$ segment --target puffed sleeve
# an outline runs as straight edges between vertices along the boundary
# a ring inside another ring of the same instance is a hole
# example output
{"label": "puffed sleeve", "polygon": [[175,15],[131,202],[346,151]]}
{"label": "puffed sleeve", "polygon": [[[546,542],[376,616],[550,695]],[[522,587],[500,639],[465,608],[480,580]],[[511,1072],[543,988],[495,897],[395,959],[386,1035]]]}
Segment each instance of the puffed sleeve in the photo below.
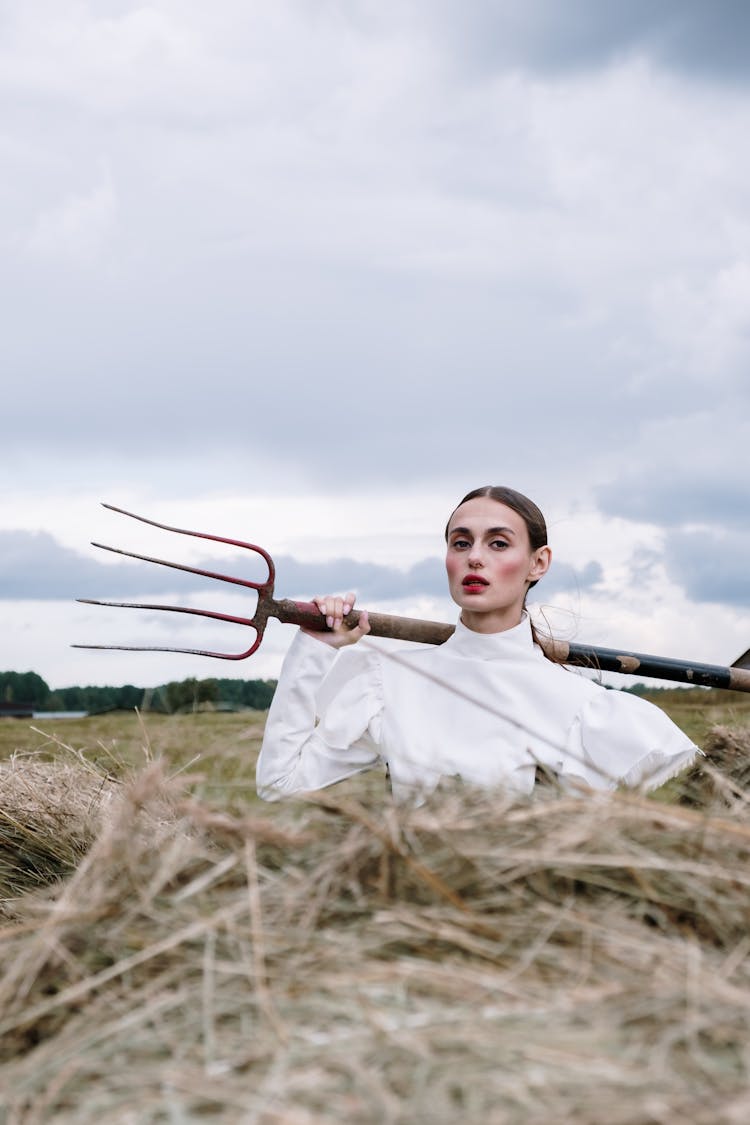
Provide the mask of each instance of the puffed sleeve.
{"label": "puffed sleeve", "polygon": [[678,773],[702,753],[660,708],[632,694],[614,690],[607,690],[598,687],[583,705],[570,730],[567,741],[564,774],[577,777],[593,788],[608,789],[621,785],[654,789]]}
{"label": "puffed sleeve", "polygon": [[322,788],[376,765],[380,758],[379,748],[382,706],[382,685],[379,662],[374,652],[359,652],[351,648],[340,652],[299,631],[287,653],[267,720],[256,772],[257,792],[265,800],[276,800],[283,796]]}

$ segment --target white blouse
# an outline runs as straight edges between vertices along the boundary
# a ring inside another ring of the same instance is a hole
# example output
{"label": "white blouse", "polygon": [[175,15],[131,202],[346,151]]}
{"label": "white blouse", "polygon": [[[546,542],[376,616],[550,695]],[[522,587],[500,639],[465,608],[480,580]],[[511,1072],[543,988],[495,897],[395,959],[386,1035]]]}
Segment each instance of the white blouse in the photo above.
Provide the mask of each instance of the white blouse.
{"label": "white blouse", "polygon": [[299,631],[290,647],[270,709],[257,768],[257,793],[266,800],[322,788],[380,763],[388,765],[394,796],[400,800],[430,792],[442,778],[459,777],[466,783],[526,794],[533,789],[537,764],[545,766],[565,781],[581,782],[596,789],[611,789],[620,783],[654,789],[689,763],[700,751],[661,709],[634,695],[605,688],[574,671],[548,661],[534,643],[527,615],[518,626],[500,633],[479,634],[458,623],[455,633],[442,645],[391,651],[365,640],[339,651]]}

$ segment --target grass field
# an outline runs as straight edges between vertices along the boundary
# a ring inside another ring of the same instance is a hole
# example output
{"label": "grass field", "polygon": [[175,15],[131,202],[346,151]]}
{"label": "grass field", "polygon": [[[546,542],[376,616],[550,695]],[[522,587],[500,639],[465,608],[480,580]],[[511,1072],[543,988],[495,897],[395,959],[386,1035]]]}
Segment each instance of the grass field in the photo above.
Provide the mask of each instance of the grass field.
{"label": "grass field", "polygon": [[[125,769],[141,766],[150,758],[165,757],[176,770],[190,766],[191,773],[200,772],[204,791],[216,795],[221,792],[254,801],[254,770],[266,713],[258,712],[227,713],[206,711],[192,714],[166,716],[154,713],[113,712],[76,720],[0,720],[0,760],[19,753],[72,760],[71,750],[84,752],[88,760],[120,777]],[[750,695],[737,692],[675,689],[652,693],[648,698],[662,708],[700,746],[708,731],[715,726],[750,727]]]}
{"label": "grass field", "polygon": [[676,690],[653,697],[700,744],[711,745],[714,763],[689,792],[670,782],[657,800],[638,795],[576,796],[543,789],[532,802],[448,789],[416,811],[393,807],[379,774],[352,780],[311,800],[268,806],[255,798],[254,769],[265,717],[262,713],[163,715],[112,713],[84,720],[0,721],[0,1124],[5,1125],[191,1125],[200,1121],[237,1125],[423,1125],[457,1121],[490,1125],[673,1125],[745,1125],[750,1111],[750,696]]}
{"label": "grass field", "polygon": [[207,711],[193,714],[166,716],[154,713],[142,716],[135,712],[113,712],[81,719],[47,720],[0,720],[0,760],[14,754],[32,754],[38,760],[52,759],[73,762],[76,754],[83,754],[88,762],[118,778],[156,758],[166,759],[173,771],[189,769],[193,788],[220,800],[225,793],[246,801],[255,801],[254,769],[265,720],[265,712],[224,713]]}

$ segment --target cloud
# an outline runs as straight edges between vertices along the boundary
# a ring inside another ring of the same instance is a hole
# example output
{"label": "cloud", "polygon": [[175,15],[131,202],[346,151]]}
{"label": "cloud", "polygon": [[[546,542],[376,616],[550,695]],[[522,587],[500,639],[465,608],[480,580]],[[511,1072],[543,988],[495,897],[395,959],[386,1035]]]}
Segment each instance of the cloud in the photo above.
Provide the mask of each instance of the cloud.
{"label": "cloud", "polygon": [[[497,67],[524,65],[544,73],[605,66],[621,57],[636,53],[646,54],[665,67],[722,81],[733,80],[746,82],[750,73],[750,12],[743,0],[717,0],[709,5],[702,0],[631,0],[626,4],[605,4],[598,0],[566,0],[565,5],[552,0],[507,0],[501,5],[484,0],[462,10],[462,20],[456,25],[453,6],[445,0],[437,6],[439,17],[458,38],[473,61]],[[435,10],[435,4],[418,3],[421,16]]]}
{"label": "cloud", "polygon": [[750,484],[744,471],[750,437],[747,391],[742,387],[738,393],[724,395],[713,400],[706,394],[704,403],[682,418],[660,418],[644,426],[637,440],[630,445],[619,469],[609,471],[610,479],[595,488],[599,508],[608,515],[671,528],[702,525],[720,532],[730,528],[745,528],[750,507]]}
{"label": "cloud", "polygon": [[[21,531],[0,531],[0,599],[60,600],[84,597],[108,600],[127,600],[175,594],[179,596],[217,589],[213,580],[145,563],[101,563],[60,545],[50,534]],[[276,559],[276,597],[308,598],[328,591],[355,589],[360,599],[382,600],[445,596],[446,584],[443,560],[435,557],[420,560],[407,570],[348,558],[336,558],[322,562],[304,562],[283,554]],[[602,568],[593,561],[578,569],[557,561],[544,582],[545,596],[561,590],[588,590],[602,580]],[[191,564],[205,570],[249,578],[247,557],[231,555],[223,558],[207,558]],[[265,567],[263,572],[252,575],[255,581],[265,579]]]}
{"label": "cloud", "polygon": [[667,570],[671,578],[682,586],[689,598],[694,602],[724,604],[746,610],[750,602],[750,534],[746,531],[730,531],[723,533],[712,533],[705,531],[678,531],[669,534],[666,540],[664,557]]}
{"label": "cloud", "polygon": [[[678,5],[470,5],[457,16],[455,5],[227,4],[216,7],[113,4],[102,7],[47,4],[43,22],[19,10],[10,20],[0,72],[7,110],[5,195],[0,224],[0,299],[6,314],[3,359],[14,392],[5,399],[2,470],[16,479],[67,480],[78,490],[95,481],[210,494],[240,480],[263,494],[298,483],[350,491],[403,481],[481,481],[531,474],[530,489],[582,495],[615,449],[618,463],[653,415],[666,412],[678,423],[693,408],[686,393],[730,385],[746,371],[748,276],[740,236],[747,226],[746,104],[742,90],[712,92],[669,81],[647,64],[621,61],[620,47],[660,41],[678,18]],[[495,70],[452,65],[464,35],[500,52]],[[619,61],[600,74],[559,69],[613,54]],[[680,17],[688,31],[704,18],[688,3]]]}
{"label": "cloud", "polygon": [[598,491],[602,509],[609,514],[639,522],[647,522],[668,527],[678,527],[685,524],[703,523],[724,526],[730,525],[743,526],[747,524],[747,514],[750,509],[750,484],[744,480],[721,479],[702,479],[699,472],[686,465],[683,471],[673,469],[661,476],[650,470],[624,475],[616,482]]}
{"label": "cloud", "polygon": [[100,255],[105,241],[115,222],[117,203],[114,189],[109,177],[105,175],[104,180],[82,194],[72,195],[38,215],[28,238],[28,247],[32,255],[76,262],[90,262]]}

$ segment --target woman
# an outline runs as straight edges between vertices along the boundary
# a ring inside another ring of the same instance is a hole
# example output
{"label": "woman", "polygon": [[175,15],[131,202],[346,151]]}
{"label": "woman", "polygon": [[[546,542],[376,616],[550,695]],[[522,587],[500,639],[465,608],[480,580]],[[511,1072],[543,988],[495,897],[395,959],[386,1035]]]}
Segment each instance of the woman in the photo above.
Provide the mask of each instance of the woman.
{"label": "woman", "polygon": [[658,708],[633,695],[609,690],[545,658],[525,609],[527,591],[547,572],[551,559],[544,518],[534,502],[512,489],[489,486],[470,492],[452,513],[446,531],[446,565],[450,594],[462,611],[454,634],[442,645],[389,653],[367,643],[351,650],[370,631],[366,611],[351,630],[342,622],[355,602],[354,593],[314,599],[331,631],[317,634],[300,630],[287,655],[269,714],[257,769],[258,793],[265,799],[321,788],[382,763],[387,766],[396,799],[423,795],[448,776],[525,795],[533,789],[538,765],[556,774],[562,782],[606,790],[620,784],[654,788],[686,766],[700,750]]}

